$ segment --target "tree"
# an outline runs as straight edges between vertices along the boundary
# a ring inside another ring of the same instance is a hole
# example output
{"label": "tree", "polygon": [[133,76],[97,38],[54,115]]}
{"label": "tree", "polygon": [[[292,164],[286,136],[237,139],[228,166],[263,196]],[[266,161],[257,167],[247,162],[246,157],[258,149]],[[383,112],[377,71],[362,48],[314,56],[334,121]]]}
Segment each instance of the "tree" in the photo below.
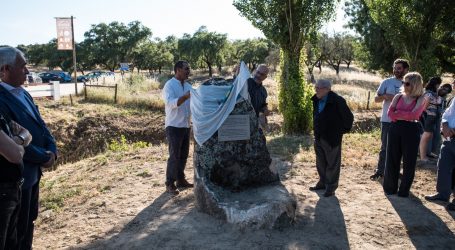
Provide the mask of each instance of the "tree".
{"label": "tree", "polygon": [[[357,5],[355,13],[360,14],[361,19],[366,19],[370,18],[382,29],[385,40],[389,43],[395,52],[399,57],[403,57],[409,60],[412,69],[418,71],[426,78],[431,76],[451,69],[454,65],[453,57],[455,54],[453,47],[454,41],[453,37],[455,24],[453,17],[455,10],[455,6],[451,1],[441,0],[402,0],[398,1],[394,0],[366,0],[362,1],[354,1]],[[381,46],[377,38],[374,43]],[[359,22],[356,26],[362,26]],[[384,54],[384,50],[379,52]],[[370,30],[368,27],[364,30]]]}
{"label": "tree", "polygon": [[354,59],[354,48],[356,43],[356,38],[350,35],[343,34],[342,39],[342,59],[345,64],[346,64],[348,69],[349,69],[350,65]]}
{"label": "tree", "polygon": [[152,34],[149,28],[145,27],[137,20],[126,25],[118,22],[113,22],[109,24],[101,23],[96,25],[92,25],[91,29],[84,34],[85,38],[84,42],[89,50],[92,52],[95,63],[104,66],[113,72],[120,62],[128,62],[133,60],[134,52],[137,46],[148,39]]}
{"label": "tree", "polygon": [[395,59],[399,57],[398,53],[391,44],[385,37],[385,30],[371,17],[369,8],[364,0],[350,0],[345,3],[345,11],[347,15],[351,17],[348,23],[348,27],[355,30],[360,36],[360,43],[354,45],[354,52],[357,62],[363,67],[369,70],[380,70],[386,72],[392,73],[392,64]]}
{"label": "tree", "polygon": [[340,65],[342,62],[342,51],[341,44],[342,46],[341,38],[339,34],[335,34],[335,36],[333,37],[327,37],[327,48],[325,56],[325,62],[329,65],[336,71],[336,75],[340,74],[339,73]]}
{"label": "tree", "polygon": [[313,92],[312,87],[304,82],[300,67],[301,57],[301,50],[310,33],[319,29],[323,22],[329,19],[334,11],[336,1],[330,0],[291,0],[287,1],[275,0],[262,1],[260,0],[235,0],[233,4],[240,12],[244,16],[251,21],[253,25],[262,31],[267,38],[271,40],[279,46],[281,50],[281,70],[279,100],[279,110],[283,113],[284,121],[283,131],[286,133],[304,133],[310,131],[312,124],[312,105],[310,99]]}
{"label": "tree", "polygon": [[178,60],[184,60],[188,61],[193,68],[197,68],[199,57],[198,51],[196,51],[193,37],[190,34],[186,33],[181,37],[183,38],[178,39]]}
{"label": "tree", "polygon": [[310,81],[313,82],[315,81],[313,71],[315,66],[318,66],[321,72],[322,61],[324,55],[323,51],[322,42],[320,35],[319,35],[313,34],[315,35],[311,35],[304,45],[304,50],[301,51],[304,53],[303,57],[303,61],[310,75]]}
{"label": "tree", "polygon": [[278,65],[279,65],[280,59],[280,49],[275,46],[273,46],[269,51],[269,53],[267,57],[265,59],[266,64],[272,66],[275,72]]}
{"label": "tree", "polygon": [[209,32],[205,26],[201,26],[194,34],[192,38],[195,54],[199,56],[199,58],[203,60],[207,66],[209,72],[209,76],[212,77],[212,67],[216,64],[220,65],[224,61],[223,52],[227,45],[227,35],[214,32]]}
{"label": "tree", "polygon": [[238,45],[237,50],[239,59],[243,61],[249,66],[250,70],[256,69],[257,64],[264,62],[269,53],[269,45],[265,39],[258,39],[249,39],[241,41]]}

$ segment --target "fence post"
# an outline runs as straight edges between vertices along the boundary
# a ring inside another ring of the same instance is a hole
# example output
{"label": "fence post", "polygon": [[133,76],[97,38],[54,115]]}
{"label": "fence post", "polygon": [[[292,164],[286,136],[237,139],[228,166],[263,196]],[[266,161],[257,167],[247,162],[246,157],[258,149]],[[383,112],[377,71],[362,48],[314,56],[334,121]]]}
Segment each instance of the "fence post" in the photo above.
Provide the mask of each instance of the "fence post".
{"label": "fence post", "polygon": [[85,83],[84,84],[84,98],[86,101],[87,97],[87,87]]}
{"label": "fence post", "polygon": [[367,110],[369,110],[370,96],[370,91],[368,91],[368,95],[367,106]]}
{"label": "fence post", "polygon": [[52,85],[52,94],[54,101],[59,101],[60,99],[60,82],[58,81],[51,81]]}
{"label": "fence post", "polygon": [[71,93],[69,96],[70,98],[70,103],[72,107],[73,105],[73,101]]}
{"label": "fence post", "polygon": [[117,103],[117,90],[118,84],[115,84],[115,89],[114,102]]}

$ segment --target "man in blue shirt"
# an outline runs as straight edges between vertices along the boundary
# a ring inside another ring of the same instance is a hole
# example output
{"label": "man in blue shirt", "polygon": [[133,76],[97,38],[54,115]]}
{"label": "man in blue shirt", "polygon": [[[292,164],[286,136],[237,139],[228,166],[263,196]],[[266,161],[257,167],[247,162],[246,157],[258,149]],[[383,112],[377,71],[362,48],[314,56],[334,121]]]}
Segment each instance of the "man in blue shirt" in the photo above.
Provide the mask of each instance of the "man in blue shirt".
{"label": "man in blue shirt", "polygon": [[316,94],[312,97],[313,105],[313,125],[315,141],[314,142],[314,147],[316,155],[316,166],[319,177],[318,183],[309,189],[312,191],[319,190],[325,190],[324,197],[333,196],[337,188],[340,174],[341,160],[341,146],[343,134],[351,130],[353,122],[353,115],[343,98],[332,91],[331,90],[331,82],[328,80],[318,80],[315,86]]}

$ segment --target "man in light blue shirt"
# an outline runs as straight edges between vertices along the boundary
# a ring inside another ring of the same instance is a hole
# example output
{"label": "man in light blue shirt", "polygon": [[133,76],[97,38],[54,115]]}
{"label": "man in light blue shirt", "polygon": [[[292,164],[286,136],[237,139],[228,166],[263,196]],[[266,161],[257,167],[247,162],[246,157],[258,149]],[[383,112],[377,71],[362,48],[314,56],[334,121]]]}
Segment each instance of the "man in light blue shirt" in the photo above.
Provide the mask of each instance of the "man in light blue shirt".
{"label": "man in light blue shirt", "polygon": [[167,192],[175,195],[179,194],[179,189],[193,187],[193,184],[187,182],[185,178],[184,171],[189,152],[190,132],[190,95],[191,85],[185,81],[189,78],[190,69],[189,64],[185,61],[179,61],[174,65],[175,76],[171,79],[167,81],[163,89],[163,97],[165,104],[165,123],[166,135],[169,145],[169,157],[167,162],[166,179],[165,183]]}
{"label": "man in light blue shirt", "polygon": [[[425,199],[432,201],[449,201],[450,196],[453,191],[455,195],[455,190],[452,189],[452,176],[455,166],[455,102],[451,102],[450,106],[444,113],[442,117],[442,132],[444,139],[441,147],[439,159],[437,164],[438,168],[437,177],[437,182],[436,187],[437,193],[432,195],[425,196]],[[452,202],[447,205],[447,209],[450,210],[455,211],[455,199],[453,199]]]}
{"label": "man in light blue shirt", "polygon": [[409,71],[409,62],[404,59],[395,59],[393,66],[393,72],[394,76],[389,78],[382,81],[377,91],[375,98],[376,103],[382,102],[381,128],[381,147],[379,155],[378,165],[376,170],[374,174],[370,176],[370,180],[376,180],[382,177],[384,173],[385,167],[386,149],[387,143],[387,135],[390,127],[391,121],[387,114],[390,105],[394,96],[399,93],[402,85],[402,79],[405,74]]}

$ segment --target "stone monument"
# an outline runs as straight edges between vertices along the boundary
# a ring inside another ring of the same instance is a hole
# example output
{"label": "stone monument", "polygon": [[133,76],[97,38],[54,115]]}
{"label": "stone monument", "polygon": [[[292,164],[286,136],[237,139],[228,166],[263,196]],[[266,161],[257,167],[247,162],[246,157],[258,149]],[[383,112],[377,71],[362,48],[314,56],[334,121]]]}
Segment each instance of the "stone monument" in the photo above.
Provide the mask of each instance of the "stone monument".
{"label": "stone monument", "polygon": [[[284,186],[280,183],[279,175],[270,168],[272,160],[267,149],[265,136],[259,128],[256,114],[249,100],[242,100],[237,103],[227,119],[214,135],[201,145],[196,144],[194,150],[194,170],[196,206],[199,210],[231,223],[235,224],[243,228],[247,227],[258,228],[270,228],[281,227],[292,223],[295,216],[296,203]],[[218,85],[231,84],[227,81],[218,79],[215,81],[207,82],[203,85]]]}

